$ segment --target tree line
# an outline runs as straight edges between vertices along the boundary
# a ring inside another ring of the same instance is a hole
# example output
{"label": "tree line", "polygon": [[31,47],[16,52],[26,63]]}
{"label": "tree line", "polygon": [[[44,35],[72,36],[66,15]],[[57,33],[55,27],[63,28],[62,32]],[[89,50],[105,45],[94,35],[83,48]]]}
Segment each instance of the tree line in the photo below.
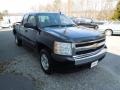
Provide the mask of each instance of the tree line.
{"label": "tree line", "polygon": [[119,1],[114,12],[114,14],[112,18],[114,20],[120,20],[120,0]]}
{"label": "tree line", "polygon": [[3,20],[3,16],[9,15],[8,14],[8,10],[2,10],[4,11],[0,12],[0,20]]}

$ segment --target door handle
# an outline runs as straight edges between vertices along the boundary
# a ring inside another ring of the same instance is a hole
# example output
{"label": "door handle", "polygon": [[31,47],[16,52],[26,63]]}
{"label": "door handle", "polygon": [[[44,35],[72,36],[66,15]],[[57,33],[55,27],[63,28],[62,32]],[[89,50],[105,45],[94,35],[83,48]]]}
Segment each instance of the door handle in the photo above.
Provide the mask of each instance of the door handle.
{"label": "door handle", "polygon": [[25,30],[25,32],[28,32],[28,30]]}

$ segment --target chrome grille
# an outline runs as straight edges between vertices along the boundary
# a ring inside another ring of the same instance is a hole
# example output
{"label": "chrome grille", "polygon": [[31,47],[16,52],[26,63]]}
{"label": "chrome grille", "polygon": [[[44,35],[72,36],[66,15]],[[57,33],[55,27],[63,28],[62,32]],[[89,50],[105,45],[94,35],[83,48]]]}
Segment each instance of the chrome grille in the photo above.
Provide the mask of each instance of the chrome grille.
{"label": "chrome grille", "polygon": [[75,59],[79,59],[91,56],[96,54],[100,52],[102,50],[96,50],[96,51],[89,53],[79,55],[73,56]]}
{"label": "chrome grille", "polygon": [[87,57],[94,54],[98,53],[103,47],[104,49],[105,43],[105,38],[103,38],[101,39],[92,41],[77,43],[75,45],[75,55],[80,55],[82,57]]}

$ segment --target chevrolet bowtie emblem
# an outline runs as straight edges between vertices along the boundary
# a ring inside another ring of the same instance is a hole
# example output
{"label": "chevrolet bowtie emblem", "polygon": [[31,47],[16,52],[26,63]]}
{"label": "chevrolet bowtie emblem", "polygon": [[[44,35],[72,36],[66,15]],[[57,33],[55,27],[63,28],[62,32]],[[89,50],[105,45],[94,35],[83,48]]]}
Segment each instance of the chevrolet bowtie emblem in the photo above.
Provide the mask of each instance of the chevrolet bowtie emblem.
{"label": "chevrolet bowtie emblem", "polygon": [[98,47],[98,44],[96,43],[94,44],[93,45],[94,48]]}

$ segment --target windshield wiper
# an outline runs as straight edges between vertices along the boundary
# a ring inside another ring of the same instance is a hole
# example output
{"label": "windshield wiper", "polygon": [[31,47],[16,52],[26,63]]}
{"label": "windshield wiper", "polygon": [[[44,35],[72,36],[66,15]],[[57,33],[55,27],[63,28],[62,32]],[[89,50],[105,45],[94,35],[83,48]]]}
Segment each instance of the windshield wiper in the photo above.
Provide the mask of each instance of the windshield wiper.
{"label": "windshield wiper", "polygon": [[63,27],[74,27],[76,25],[74,24],[68,24],[64,25],[60,25]]}
{"label": "windshield wiper", "polygon": [[47,27],[73,27],[77,25],[74,24],[65,24],[67,25],[64,24],[60,25],[62,24],[58,25],[52,25],[44,26],[44,28]]}
{"label": "windshield wiper", "polygon": [[44,28],[47,27],[60,27],[62,25],[47,25],[49,26],[44,26]]}

